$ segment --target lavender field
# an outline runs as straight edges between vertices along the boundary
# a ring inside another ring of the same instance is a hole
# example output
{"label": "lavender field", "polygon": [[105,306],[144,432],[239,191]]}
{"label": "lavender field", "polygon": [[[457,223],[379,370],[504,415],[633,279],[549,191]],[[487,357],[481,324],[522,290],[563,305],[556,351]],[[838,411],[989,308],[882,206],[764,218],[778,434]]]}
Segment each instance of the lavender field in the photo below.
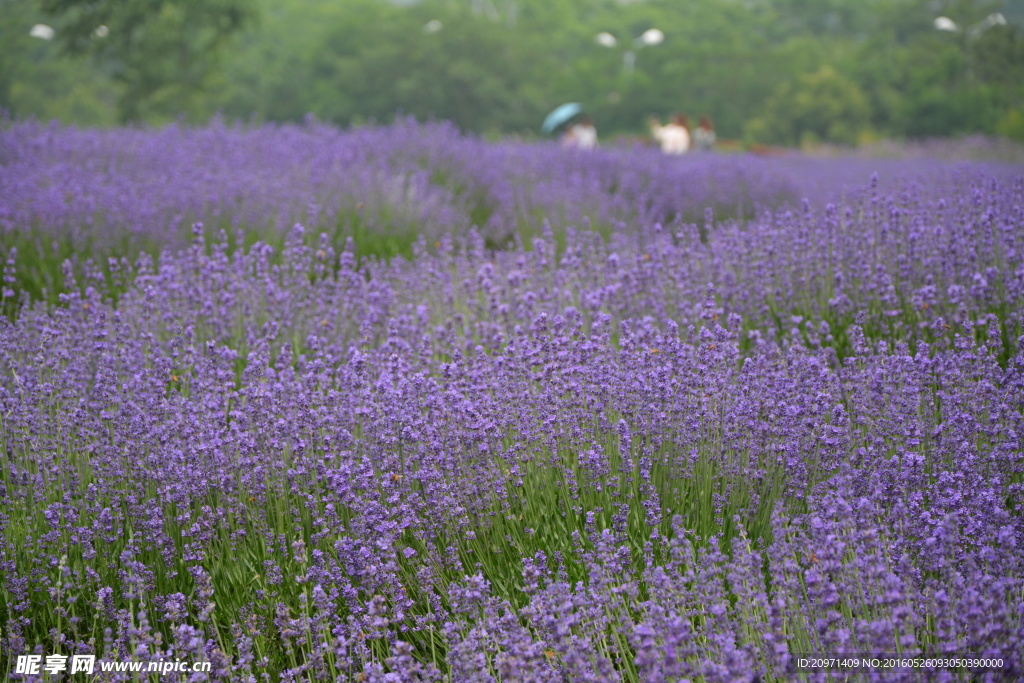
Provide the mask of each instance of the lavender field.
{"label": "lavender field", "polygon": [[[1021,680],[1024,664],[1024,167],[1001,164],[710,155],[668,159],[649,149],[603,149],[587,154],[531,143],[486,143],[441,124],[404,123],[344,132],[324,126],[232,127],[216,122],[199,129],[89,131],[22,123],[0,130],[0,255],[4,265],[0,328],[0,672],[16,680],[58,680],[14,672],[18,654],[92,654],[109,661],[211,661],[213,669],[190,680],[271,681],[556,681]],[[801,657],[999,657],[1001,667],[839,671],[799,667]]]}

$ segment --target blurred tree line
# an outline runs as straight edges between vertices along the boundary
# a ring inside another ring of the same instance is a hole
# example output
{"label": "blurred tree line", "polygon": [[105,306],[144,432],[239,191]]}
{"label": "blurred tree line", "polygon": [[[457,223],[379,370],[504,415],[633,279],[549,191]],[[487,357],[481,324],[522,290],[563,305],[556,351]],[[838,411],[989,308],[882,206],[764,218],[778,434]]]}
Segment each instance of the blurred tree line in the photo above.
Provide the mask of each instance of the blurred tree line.
{"label": "blurred tree line", "polygon": [[[0,0],[0,106],[16,117],[54,118],[87,126],[127,121],[204,120],[215,114],[255,121],[297,121],[309,114],[342,125],[388,121],[397,114],[454,121],[464,129],[486,134],[534,136],[546,112],[564,101],[585,102],[602,135],[644,132],[646,118],[679,112],[711,116],[721,137],[784,145],[820,142],[853,144],[883,137],[926,137],[985,132],[1024,140],[1024,2],[1017,0],[516,0],[7,0]],[[664,32],[664,42],[647,46],[634,41],[652,26]],[[28,32],[36,22],[55,27],[55,40],[34,39]],[[957,30],[938,30],[934,22],[940,15],[954,20]],[[602,31],[616,36],[616,45],[607,48],[594,39]],[[1006,16],[1006,25],[985,21],[996,11]]]}

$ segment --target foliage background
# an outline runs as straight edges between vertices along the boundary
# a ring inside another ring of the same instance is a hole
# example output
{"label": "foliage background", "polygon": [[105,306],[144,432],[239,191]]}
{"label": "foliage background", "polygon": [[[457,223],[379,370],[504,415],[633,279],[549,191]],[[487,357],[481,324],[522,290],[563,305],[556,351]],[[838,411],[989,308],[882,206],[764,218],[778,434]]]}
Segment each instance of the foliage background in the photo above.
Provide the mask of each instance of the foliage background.
{"label": "foliage background", "polygon": [[[563,101],[586,102],[603,136],[643,133],[646,118],[681,111],[691,116],[710,115],[723,138],[782,145],[823,142],[854,144],[885,138],[920,138],[980,133],[1024,139],[1024,2],[1017,0],[443,0],[388,2],[384,0],[222,0],[212,3],[160,0],[160,13],[130,13],[139,2],[83,3],[76,0],[1,0],[0,5],[0,107],[16,118],[34,117],[92,126],[139,120],[156,125],[177,118],[199,122],[219,112],[231,119],[296,122],[309,115],[342,126],[392,120],[396,114],[453,121],[464,130],[490,135],[534,136],[545,113]],[[948,16],[967,29],[998,10],[1010,21],[977,35],[936,31],[935,17]],[[665,32],[664,44],[639,50],[632,74],[622,67],[628,41],[652,26]],[[58,39],[50,43],[29,37],[28,30],[38,21],[58,28]],[[88,22],[104,20],[112,28],[108,38],[90,38]],[[593,40],[603,30],[619,37],[619,48],[605,49]],[[106,14],[83,15],[83,6],[106,8]],[[438,32],[424,30],[430,21],[440,21]]]}

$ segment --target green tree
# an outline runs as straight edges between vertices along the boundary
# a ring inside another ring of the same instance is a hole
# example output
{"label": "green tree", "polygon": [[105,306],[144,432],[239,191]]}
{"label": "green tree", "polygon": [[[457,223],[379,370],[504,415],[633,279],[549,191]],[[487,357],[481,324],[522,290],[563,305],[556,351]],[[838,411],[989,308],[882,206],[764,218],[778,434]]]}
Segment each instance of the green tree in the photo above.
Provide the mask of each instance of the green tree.
{"label": "green tree", "polygon": [[762,114],[748,124],[747,133],[754,140],[780,144],[811,143],[824,141],[846,144],[855,144],[868,125],[870,113],[867,98],[858,86],[829,66],[823,66],[818,71],[800,76],[796,81],[781,84],[768,100]]}
{"label": "green tree", "polygon": [[[228,0],[0,0],[0,105],[18,116],[53,117],[85,124],[108,122],[113,94],[118,94],[121,119],[161,122],[184,112],[199,121],[219,111],[232,118],[297,121],[310,112],[338,124],[390,119],[397,111],[423,118],[446,118],[473,132],[536,133],[545,112],[565,101],[584,101],[605,141],[617,133],[644,133],[647,117],[681,111],[692,117],[710,114],[722,139],[748,134],[761,141],[791,144],[814,139],[853,142],[865,130],[896,137],[1016,130],[1013,112],[1024,110],[1024,12],[1001,0],[644,0]],[[664,31],[664,43],[637,50],[635,70],[624,70],[624,55],[636,37],[652,26]],[[27,37],[36,21],[53,25],[66,52],[96,58],[81,61],[59,56],[55,45]],[[1005,14],[1011,24],[970,32],[996,10]],[[953,18],[960,32],[937,31],[933,22],[939,14]],[[596,44],[595,35],[606,30],[619,38],[613,50]],[[432,19],[440,22],[440,31],[423,30]],[[268,18],[261,25],[251,20],[258,10]]]}
{"label": "green tree", "polygon": [[112,84],[86,62],[61,55],[59,47],[51,41],[31,37],[29,33],[34,24],[47,21],[36,2],[29,0],[0,0],[0,82],[0,108],[15,118],[57,119],[82,125],[106,125],[114,122],[116,90]]}
{"label": "green tree", "polygon": [[256,15],[253,0],[41,0],[40,5],[53,19],[59,41],[69,54],[93,56],[100,68],[122,85],[119,106],[121,120],[132,121],[158,116],[173,116],[194,106],[227,40]]}
{"label": "green tree", "polygon": [[535,84],[543,82],[544,51],[533,49],[535,38],[522,30],[460,8],[437,5],[402,8],[368,0],[346,3],[346,13],[315,51],[305,91],[301,95],[312,113],[342,125],[372,118],[383,121],[398,113],[419,117],[449,120],[468,130],[517,132],[534,129],[547,106]]}

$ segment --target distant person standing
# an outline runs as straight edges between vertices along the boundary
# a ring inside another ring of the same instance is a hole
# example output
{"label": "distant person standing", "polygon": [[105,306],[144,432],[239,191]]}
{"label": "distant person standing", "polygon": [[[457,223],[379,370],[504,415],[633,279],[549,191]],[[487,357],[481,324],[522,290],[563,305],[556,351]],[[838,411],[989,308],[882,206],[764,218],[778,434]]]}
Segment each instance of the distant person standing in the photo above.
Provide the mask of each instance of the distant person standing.
{"label": "distant person standing", "polygon": [[594,149],[597,145],[597,132],[595,127],[589,117],[584,117],[583,119],[569,128],[563,136],[561,140],[562,146],[566,148],[573,148],[585,150],[589,150]]}
{"label": "distant person standing", "polygon": [[696,151],[713,151],[715,145],[716,137],[715,131],[710,119],[708,116],[702,116],[699,125],[694,132],[693,140]]}
{"label": "distant person standing", "polygon": [[685,116],[677,114],[670,123],[662,126],[658,118],[652,118],[649,122],[652,135],[659,145],[663,153],[673,155],[685,154],[690,148],[691,140],[688,128],[688,122]]}

